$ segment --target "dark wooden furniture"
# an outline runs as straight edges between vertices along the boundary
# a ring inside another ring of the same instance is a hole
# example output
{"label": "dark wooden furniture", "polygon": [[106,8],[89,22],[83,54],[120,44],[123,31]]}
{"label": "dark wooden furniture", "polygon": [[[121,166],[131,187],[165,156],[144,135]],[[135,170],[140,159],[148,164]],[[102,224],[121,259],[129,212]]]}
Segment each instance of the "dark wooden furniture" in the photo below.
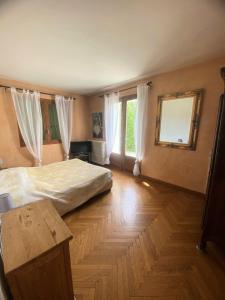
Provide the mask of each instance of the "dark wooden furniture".
{"label": "dark wooden furniture", "polygon": [[91,156],[92,146],[91,141],[72,141],[70,147],[70,158],[78,158],[85,161],[90,162],[91,160]]}
{"label": "dark wooden furniture", "polygon": [[29,204],[23,207],[14,209],[6,213],[2,217],[2,252],[4,267],[4,271],[14,300],[38,300],[42,299],[67,300],[74,300],[72,281],[69,248],[69,241],[73,238],[71,233],[49,200],[44,200]]}
{"label": "dark wooden furniture", "polygon": [[[214,148],[212,157],[210,170],[208,182],[206,202],[203,219],[203,231],[199,246],[201,249],[205,249],[207,241],[212,241],[224,247],[225,247],[225,90],[224,93],[220,98],[220,102],[218,115],[217,126]],[[221,69],[221,75],[225,84],[225,67]]]}

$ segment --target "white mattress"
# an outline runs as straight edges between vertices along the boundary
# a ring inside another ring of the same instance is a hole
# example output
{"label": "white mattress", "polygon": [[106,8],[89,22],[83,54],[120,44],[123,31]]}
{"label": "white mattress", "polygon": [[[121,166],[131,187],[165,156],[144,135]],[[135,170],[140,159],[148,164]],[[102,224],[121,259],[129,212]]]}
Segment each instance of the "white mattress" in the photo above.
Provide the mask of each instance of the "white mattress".
{"label": "white mattress", "polygon": [[15,207],[21,206],[31,202],[43,199],[50,199],[58,211],[61,216],[82,204],[92,197],[111,188],[112,184],[112,176],[111,171],[105,168],[89,164],[78,159],[75,159],[66,161],[51,164],[40,167],[26,167],[12,168],[0,171],[0,194],[6,193],[10,193]]}

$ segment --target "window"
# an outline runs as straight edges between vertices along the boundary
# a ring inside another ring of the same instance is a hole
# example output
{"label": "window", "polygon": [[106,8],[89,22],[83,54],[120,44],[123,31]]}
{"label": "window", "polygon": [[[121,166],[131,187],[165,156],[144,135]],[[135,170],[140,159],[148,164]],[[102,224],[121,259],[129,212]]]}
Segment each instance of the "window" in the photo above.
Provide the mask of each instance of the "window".
{"label": "window", "polygon": [[[58,120],[57,114],[55,101],[51,100],[41,99],[41,107],[43,123],[43,144],[52,144],[59,143],[61,142],[60,135]],[[20,144],[23,148],[25,145],[22,136],[19,129]]]}
{"label": "window", "polygon": [[134,100],[128,100],[126,104],[126,129],[125,148],[125,152],[126,156],[130,156],[135,157],[136,152],[135,143],[135,118],[137,106],[137,99],[132,99]]}
{"label": "window", "polygon": [[41,106],[43,122],[43,143],[46,144],[50,144],[59,143],[60,141],[60,136],[58,120],[57,114],[55,101],[49,100],[41,100]]}
{"label": "window", "polygon": [[119,105],[119,114],[117,126],[116,133],[115,143],[113,149],[113,153],[118,154],[122,156],[129,157],[135,157],[136,152],[135,145],[135,118],[137,106],[137,102],[136,95],[134,96],[127,97],[121,99]]}

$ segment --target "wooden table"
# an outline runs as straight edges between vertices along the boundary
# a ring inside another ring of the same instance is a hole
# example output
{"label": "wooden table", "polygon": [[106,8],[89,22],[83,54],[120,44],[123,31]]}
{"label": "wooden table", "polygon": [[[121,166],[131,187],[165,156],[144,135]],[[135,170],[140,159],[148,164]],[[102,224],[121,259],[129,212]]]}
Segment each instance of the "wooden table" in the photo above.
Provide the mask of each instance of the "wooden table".
{"label": "wooden table", "polygon": [[70,300],[74,299],[72,282],[69,247],[69,242],[72,238],[72,234],[51,203],[47,199],[29,204],[23,207],[14,209],[6,213],[2,217],[2,249],[4,268],[5,274],[11,291],[15,300]]}

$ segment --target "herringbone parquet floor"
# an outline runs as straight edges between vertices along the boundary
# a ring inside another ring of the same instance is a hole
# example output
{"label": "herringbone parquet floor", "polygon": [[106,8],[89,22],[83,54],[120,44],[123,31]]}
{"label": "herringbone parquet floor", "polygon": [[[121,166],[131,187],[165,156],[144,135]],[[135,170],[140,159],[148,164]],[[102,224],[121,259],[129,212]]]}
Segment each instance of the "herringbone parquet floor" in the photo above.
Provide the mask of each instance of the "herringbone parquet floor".
{"label": "herringbone parquet floor", "polygon": [[110,193],[106,193],[91,200],[83,206],[65,217],[65,221],[74,235],[71,245],[71,259],[74,289],[77,300],[101,300],[136,300],[155,299],[160,300],[185,299],[211,299],[219,300],[225,299],[225,271],[224,261],[221,253],[210,244],[206,253],[201,253],[196,248],[200,232],[200,225],[203,205],[203,201],[200,197],[156,183],[152,183],[148,186],[136,181],[131,175],[114,170],[114,184]]}

